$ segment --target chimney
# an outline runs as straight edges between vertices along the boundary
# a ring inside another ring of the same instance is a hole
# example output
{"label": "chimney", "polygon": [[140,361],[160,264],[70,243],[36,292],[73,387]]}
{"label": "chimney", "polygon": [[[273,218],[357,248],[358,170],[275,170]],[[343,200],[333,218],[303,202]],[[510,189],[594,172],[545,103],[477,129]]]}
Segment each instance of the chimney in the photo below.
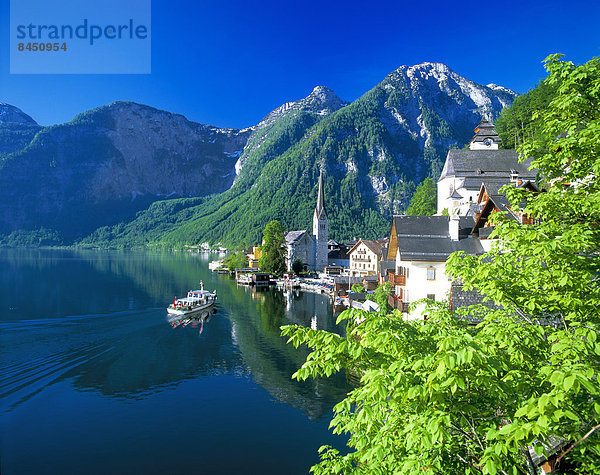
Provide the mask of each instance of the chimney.
{"label": "chimney", "polygon": [[510,181],[518,185],[520,184],[519,181],[519,174],[516,170],[512,169],[511,170]]}
{"label": "chimney", "polygon": [[455,213],[450,216],[449,223],[449,233],[451,240],[456,241],[460,240],[459,239],[459,230],[460,216],[457,214],[459,213]]}

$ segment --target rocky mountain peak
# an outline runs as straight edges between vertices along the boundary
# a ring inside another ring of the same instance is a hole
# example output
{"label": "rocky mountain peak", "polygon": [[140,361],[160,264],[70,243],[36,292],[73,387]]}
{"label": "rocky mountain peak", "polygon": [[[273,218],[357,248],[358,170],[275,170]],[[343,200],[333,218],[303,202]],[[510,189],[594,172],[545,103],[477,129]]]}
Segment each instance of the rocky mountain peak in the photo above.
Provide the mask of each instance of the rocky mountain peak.
{"label": "rocky mountain peak", "polygon": [[425,62],[415,65],[411,66],[407,69],[412,70],[428,70],[435,71],[439,73],[453,73],[452,69],[447,66],[446,64],[438,62]]}
{"label": "rocky mountain peak", "polygon": [[[518,94],[504,87],[493,84],[485,85],[479,84],[460,75],[443,63],[433,62],[425,62],[412,66],[401,66],[386,77],[384,87],[394,89],[400,89],[413,98],[419,100],[426,97],[430,99],[436,98],[435,102],[449,106],[453,103],[458,105],[470,103],[469,109],[477,110],[478,115],[489,120],[494,120],[502,108],[510,105]],[[454,114],[449,114],[449,123],[456,122],[457,118]]]}
{"label": "rocky mountain peak", "polygon": [[0,101],[0,123],[21,123],[28,124],[37,125],[36,121],[26,114],[20,109],[16,107],[6,103]]}
{"label": "rocky mountain peak", "polygon": [[336,95],[334,91],[327,87],[323,86],[316,86],[311,93],[311,94],[301,101],[299,102],[304,102],[304,107],[309,108],[321,114],[323,111],[332,112],[348,104],[348,102],[343,101]]}
{"label": "rocky mountain peak", "polygon": [[255,128],[261,128],[270,125],[285,114],[294,111],[302,111],[309,112],[321,115],[327,115],[349,104],[348,102],[342,100],[330,89],[324,86],[316,86],[308,96],[300,100],[287,102],[270,112]]}

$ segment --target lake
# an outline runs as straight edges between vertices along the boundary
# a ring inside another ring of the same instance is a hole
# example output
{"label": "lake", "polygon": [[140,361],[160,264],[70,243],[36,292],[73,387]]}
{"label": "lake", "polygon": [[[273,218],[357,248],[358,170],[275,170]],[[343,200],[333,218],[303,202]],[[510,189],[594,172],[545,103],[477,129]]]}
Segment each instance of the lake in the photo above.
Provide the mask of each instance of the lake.
{"label": "lake", "polygon": [[[258,292],[209,271],[208,262],[214,255],[177,252],[148,252],[0,249],[0,466],[2,475],[34,473],[103,473],[301,474],[318,461],[317,448],[325,444],[343,449],[346,440],[328,431],[333,405],[341,400],[350,388],[343,374],[327,379],[298,382],[290,378],[307,356],[306,348],[296,349],[280,336],[279,326],[292,323],[343,333],[336,325],[329,298],[318,294],[282,292],[274,289]],[[217,289],[217,311],[204,323],[173,328],[166,319],[166,307],[176,297],[183,297],[189,289],[197,289],[201,280],[207,290]]]}

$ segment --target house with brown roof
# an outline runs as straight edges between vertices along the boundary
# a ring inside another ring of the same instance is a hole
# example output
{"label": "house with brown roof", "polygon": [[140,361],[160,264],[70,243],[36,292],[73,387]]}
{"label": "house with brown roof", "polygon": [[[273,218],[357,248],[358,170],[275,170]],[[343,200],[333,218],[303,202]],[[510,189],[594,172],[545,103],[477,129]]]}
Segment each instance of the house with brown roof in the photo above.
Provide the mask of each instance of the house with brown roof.
{"label": "house with brown roof", "polygon": [[[511,206],[509,201],[505,194],[500,191],[504,185],[493,183],[483,182],[480,189],[477,199],[474,216],[474,223],[472,233],[474,237],[479,238],[483,247],[486,251],[490,250],[491,246],[490,236],[493,230],[490,220],[491,215],[496,212],[502,213],[507,217],[521,224],[533,224],[532,218],[523,212],[522,206],[516,207]],[[519,182],[514,185],[533,193],[540,193],[539,189],[532,181]]]}
{"label": "house with brown roof", "polygon": [[351,276],[373,276],[380,274],[380,263],[383,257],[383,251],[387,242],[384,240],[360,240],[348,251]]}

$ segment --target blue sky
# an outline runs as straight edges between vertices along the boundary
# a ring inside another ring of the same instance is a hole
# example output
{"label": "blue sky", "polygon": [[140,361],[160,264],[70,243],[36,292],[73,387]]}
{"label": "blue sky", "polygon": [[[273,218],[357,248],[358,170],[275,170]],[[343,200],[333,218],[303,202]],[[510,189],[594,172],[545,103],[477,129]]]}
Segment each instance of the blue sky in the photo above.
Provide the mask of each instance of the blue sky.
{"label": "blue sky", "polygon": [[572,0],[568,1],[519,2],[379,1],[218,1],[152,0],[152,73],[145,75],[9,75],[9,0],[0,0],[0,101],[16,105],[44,125],[68,121],[79,112],[118,100],[135,101],[182,114],[191,120],[216,126],[241,128],[255,124],[271,110],[284,102],[303,98],[317,85],[329,86],[344,100],[355,100],[399,66],[429,61],[443,62],[461,75],[482,84],[494,82],[523,94],[545,76],[542,61],[549,53],[560,52],[577,64],[600,55],[600,2]]}

